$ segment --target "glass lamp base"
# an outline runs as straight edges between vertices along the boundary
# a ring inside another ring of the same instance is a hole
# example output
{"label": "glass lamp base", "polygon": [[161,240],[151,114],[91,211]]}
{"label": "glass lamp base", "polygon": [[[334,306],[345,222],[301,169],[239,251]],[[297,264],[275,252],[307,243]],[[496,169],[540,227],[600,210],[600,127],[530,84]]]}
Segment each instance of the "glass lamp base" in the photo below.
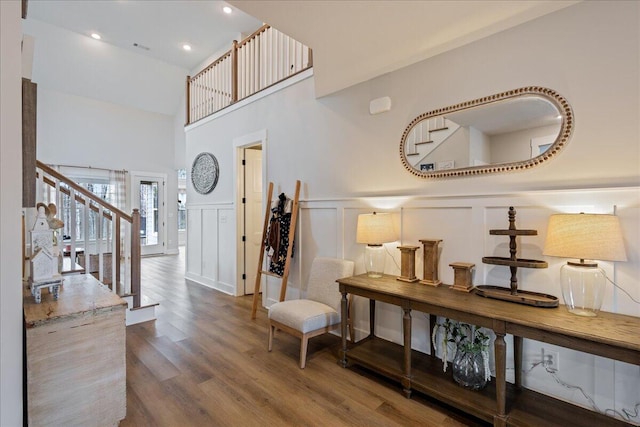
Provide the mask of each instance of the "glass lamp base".
{"label": "glass lamp base", "polygon": [[384,270],[386,251],[382,245],[368,245],[365,247],[364,262],[368,277],[373,278],[381,278],[383,274]]}
{"label": "glass lamp base", "polygon": [[571,309],[567,306],[568,311],[573,314],[586,317],[593,317],[597,316],[597,311],[578,308]]}
{"label": "glass lamp base", "polygon": [[596,265],[585,266],[577,264],[566,264],[561,269],[561,284],[563,297],[566,307],[569,312],[580,316],[591,317],[596,316],[602,305],[606,283],[606,276],[604,271]]}

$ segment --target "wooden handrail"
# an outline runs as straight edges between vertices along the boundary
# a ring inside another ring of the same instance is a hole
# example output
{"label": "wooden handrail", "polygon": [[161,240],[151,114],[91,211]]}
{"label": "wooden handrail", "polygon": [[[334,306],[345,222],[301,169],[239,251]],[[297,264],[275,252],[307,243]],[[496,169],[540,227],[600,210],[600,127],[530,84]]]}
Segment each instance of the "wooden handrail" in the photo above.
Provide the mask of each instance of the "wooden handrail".
{"label": "wooden handrail", "polygon": [[[55,182],[49,178],[43,175],[43,181],[48,185],[52,187],[56,186]],[[81,195],[75,194],[75,200],[83,205],[87,204],[85,199]],[[60,190],[64,195],[70,196],[71,191],[67,188],[61,187]],[[94,212],[99,213],[99,209],[93,205],[89,201],[89,208]],[[107,212],[103,211],[103,217],[109,220],[113,220],[112,216]],[[38,173],[36,173],[36,177],[39,177]]]}
{"label": "wooden handrail", "polygon": [[269,24],[264,24],[264,25],[252,33],[252,34],[245,38],[240,42],[239,42],[237,47],[240,48],[242,47],[254,39],[260,34],[270,28],[271,28]]}
{"label": "wooden handrail", "polygon": [[36,161],[37,167],[51,176],[66,184],[89,199],[107,209],[113,213],[121,217],[129,223],[133,222],[132,216],[127,214],[121,210],[110,204],[84,188],[60,173],[40,161]]}

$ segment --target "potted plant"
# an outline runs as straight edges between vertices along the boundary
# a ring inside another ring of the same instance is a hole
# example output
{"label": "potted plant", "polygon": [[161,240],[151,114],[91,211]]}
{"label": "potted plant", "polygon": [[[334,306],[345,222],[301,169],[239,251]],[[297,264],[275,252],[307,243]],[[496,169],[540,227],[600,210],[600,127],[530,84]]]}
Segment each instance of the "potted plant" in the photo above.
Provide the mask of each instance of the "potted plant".
{"label": "potted plant", "polygon": [[449,350],[449,345],[453,343],[452,368],[454,380],[463,387],[478,390],[484,388],[491,377],[489,362],[489,343],[490,337],[487,331],[482,328],[446,318],[444,322],[436,324],[433,330],[432,339],[432,347],[434,352],[437,348],[438,334],[442,331],[440,342],[442,347],[441,358],[443,362],[443,371],[447,371]]}

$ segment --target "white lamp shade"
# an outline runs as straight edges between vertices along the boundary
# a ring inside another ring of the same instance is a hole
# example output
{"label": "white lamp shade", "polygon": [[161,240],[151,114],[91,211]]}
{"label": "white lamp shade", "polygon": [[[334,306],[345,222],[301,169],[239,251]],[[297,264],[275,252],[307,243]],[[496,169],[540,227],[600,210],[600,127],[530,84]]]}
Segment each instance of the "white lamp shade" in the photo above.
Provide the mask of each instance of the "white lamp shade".
{"label": "white lamp shade", "polygon": [[379,245],[385,243],[392,242],[397,240],[397,236],[394,229],[391,214],[385,213],[374,213],[372,214],[361,214],[358,216],[357,229],[357,235],[356,237],[357,243],[364,243],[370,245]]}
{"label": "white lamp shade", "polygon": [[550,256],[581,259],[611,261],[626,261],[627,259],[618,217],[614,215],[596,214],[582,214],[555,214],[550,216],[543,254]]}

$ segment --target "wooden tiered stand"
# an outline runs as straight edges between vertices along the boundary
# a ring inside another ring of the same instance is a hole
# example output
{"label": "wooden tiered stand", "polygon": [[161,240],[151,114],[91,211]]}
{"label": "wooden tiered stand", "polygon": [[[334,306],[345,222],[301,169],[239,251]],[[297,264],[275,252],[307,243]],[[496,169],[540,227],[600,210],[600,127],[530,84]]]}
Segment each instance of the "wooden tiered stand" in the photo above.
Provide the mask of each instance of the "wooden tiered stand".
{"label": "wooden tiered stand", "polygon": [[511,206],[508,213],[509,221],[509,228],[505,230],[490,230],[490,235],[505,235],[510,237],[510,257],[483,257],[482,261],[486,264],[509,266],[511,273],[510,288],[506,288],[498,286],[482,285],[476,287],[476,293],[481,296],[517,303],[541,307],[558,307],[558,298],[547,294],[529,291],[518,290],[517,277],[517,271],[518,267],[527,268],[547,268],[548,264],[544,261],[517,258],[517,249],[516,236],[533,236],[537,235],[537,230],[520,230],[516,229],[515,222],[516,210]]}
{"label": "wooden tiered stand", "polygon": [[299,195],[301,182],[297,179],[295,188],[289,234],[290,237],[284,269],[282,276],[272,272],[263,269],[265,250],[265,244],[271,211],[271,206],[273,191],[273,182],[269,183],[267,199],[259,259],[253,297],[253,301],[251,319],[255,319],[256,315],[260,290],[261,279],[263,274],[281,279],[281,285],[279,301],[284,301],[286,294],[286,288],[289,274],[292,251],[298,213]]}

